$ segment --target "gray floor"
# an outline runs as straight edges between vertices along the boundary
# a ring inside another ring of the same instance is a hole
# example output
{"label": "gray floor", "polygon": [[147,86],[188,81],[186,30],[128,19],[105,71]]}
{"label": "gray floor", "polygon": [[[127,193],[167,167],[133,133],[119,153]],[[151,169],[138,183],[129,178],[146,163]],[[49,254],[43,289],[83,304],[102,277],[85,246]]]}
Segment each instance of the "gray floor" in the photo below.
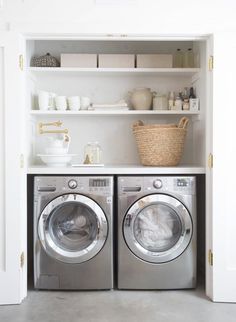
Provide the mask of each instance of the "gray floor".
{"label": "gray floor", "polygon": [[197,290],[175,291],[107,291],[85,292],[63,292],[29,291],[28,296],[21,305],[0,307],[0,321],[3,322],[69,322],[96,322],[100,321],[105,322],[111,321],[118,322],[124,321],[129,322],[143,321],[148,322],[156,321],[161,322],[176,322],[180,321],[197,322],[220,322],[224,321],[231,322],[236,322],[236,305],[232,304],[213,303],[206,298],[203,288],[198,288]]}

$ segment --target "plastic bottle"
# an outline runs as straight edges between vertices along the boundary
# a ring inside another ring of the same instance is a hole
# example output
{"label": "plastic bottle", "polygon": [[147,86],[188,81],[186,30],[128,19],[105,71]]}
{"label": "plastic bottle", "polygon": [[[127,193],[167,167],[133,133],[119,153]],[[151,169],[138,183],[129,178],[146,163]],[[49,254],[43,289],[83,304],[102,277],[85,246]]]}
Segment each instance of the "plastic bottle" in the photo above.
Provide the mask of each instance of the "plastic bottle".
{"label": "plastic bottle", "polygon": [[182,105],[183,110],[188,110],[190,109],[189,102],[189,93],[188,95],[189,90],[188,87],[186,87],[184,88],[183,99],[183,107]]}
{"label": "plastic bottle", "polygon": [[189,108],[191,111],[195,111],[195,112],[199,110],[199,98],[196,98],[196,96],[194,92],[194,88],[192,87],[190,88],[189,101]]}
{"label": "plastic bottle", "polygon": [[176,68],[183,68],[183,54],[181,50],[181,49],[178,48],[174,55],[173,67]]}

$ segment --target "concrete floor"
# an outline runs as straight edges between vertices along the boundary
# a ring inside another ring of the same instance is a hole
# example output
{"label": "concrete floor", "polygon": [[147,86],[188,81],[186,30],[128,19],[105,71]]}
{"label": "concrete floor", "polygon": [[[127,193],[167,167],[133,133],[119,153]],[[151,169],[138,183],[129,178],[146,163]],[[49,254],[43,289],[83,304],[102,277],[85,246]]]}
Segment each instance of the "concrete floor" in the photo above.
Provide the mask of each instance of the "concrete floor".
{"label": "concrete floor", "polygon": [[150,322],[154,321],[163,322],[177,322],[181,321],[196,322],[235,322],[236,310],[236,305],[232,304],[213,303],[206,298],[203,288],[199,288],[196,290],[174,291],[119,291],[71,292],[29,291],[28,296],[21,305],[0,307],[0,322],[7,322],[86,322],[136,322],[141,321]]}

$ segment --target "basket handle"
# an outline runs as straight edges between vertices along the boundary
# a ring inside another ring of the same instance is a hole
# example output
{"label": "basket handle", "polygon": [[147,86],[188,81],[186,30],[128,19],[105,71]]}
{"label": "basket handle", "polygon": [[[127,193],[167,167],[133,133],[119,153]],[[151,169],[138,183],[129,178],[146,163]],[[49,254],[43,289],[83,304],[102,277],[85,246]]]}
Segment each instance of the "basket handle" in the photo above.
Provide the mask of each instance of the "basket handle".
{"label": "basket handle", "polygon": [[133,129],[135,129],[139,127],[139,126],[143,126],[145,124],[140,120],[136,121],[133,125]]}
{"label": "basket handle", "polygon": [[189,119],[186,117],[182,117],[179,122],[178,127],[179,128],[186,129],[189,122]]}

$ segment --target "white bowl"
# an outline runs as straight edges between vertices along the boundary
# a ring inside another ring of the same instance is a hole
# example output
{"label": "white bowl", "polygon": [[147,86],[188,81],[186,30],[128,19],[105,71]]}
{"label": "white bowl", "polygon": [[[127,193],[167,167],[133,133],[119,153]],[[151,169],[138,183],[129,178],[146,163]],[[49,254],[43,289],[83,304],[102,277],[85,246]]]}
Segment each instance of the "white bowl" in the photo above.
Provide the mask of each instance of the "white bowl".
{"label": "white bowl", "polygon": [[49,147],[45,149],[46,155],[66,155],[68,152],[68,148],[60,147]]}
{"label": "white bowl", "polygon": [[70,163],[73,156],[76,156],[76,154],[68,154],[56,155],[42,154],[38,154],[42,161],[49,166],[54,167],[61,167],[66,166]]}

